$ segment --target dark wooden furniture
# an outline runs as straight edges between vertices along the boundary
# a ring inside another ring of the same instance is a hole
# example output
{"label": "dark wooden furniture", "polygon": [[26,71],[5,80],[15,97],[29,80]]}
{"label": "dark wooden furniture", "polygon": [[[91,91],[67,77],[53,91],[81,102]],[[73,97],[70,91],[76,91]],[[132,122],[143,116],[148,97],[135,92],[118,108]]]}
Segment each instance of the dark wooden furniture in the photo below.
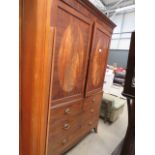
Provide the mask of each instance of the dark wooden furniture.
{"label": "dark wooden furniture", "polygon": [[127,96],[128,113],[128,126],[126,134],[124,141],[124,142],[121,154],[124,155],[134,155],[135,153],[135,32],[133,32],[132,35],[131,39],[130,48],[128,59],[127,70],[126,79],[123,93],[122,93],[126,98]]}
{"label": "dark wooden furniture", "polygon": [[58,155],[62,154],[72,147],[83,137],[93,129],[97,132],[97,128],[100,104],[103,94],[102,89],[108,54],[112,31],[115,26],[109,19],[100,12],[87,0],[21,0],[20,3],[20,95],[20,155]]}
{"label": "dark wooden furniture", "polygon": [[122,94],[126,97],[127,97],[128,115],[128,126],[126,134],[124,139],[121,143],[112,154],[113,155],[135,155],[135,32],[132,33],[132,34],[130,46],[129,54],[128,58],[127,71],[125,83],[124,89]]}

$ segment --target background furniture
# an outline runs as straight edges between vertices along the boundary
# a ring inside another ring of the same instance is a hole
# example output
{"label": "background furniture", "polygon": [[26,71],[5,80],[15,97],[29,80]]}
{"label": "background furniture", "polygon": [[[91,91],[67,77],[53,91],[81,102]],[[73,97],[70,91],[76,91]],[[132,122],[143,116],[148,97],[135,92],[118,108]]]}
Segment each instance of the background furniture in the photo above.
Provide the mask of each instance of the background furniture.
{"label": "background furniture", "polygon": [[102,90],[110,42],[113,29],[115,26],[109,19],[100,12],[87,0],[21,0],[20,5],[21,9],[20,16],[21,43],[20,50],[20,86],[21,100],[20,111],[20,151],[22,155],[58,155],[62,154],[72,147],[83,137],[93,129],[97,130],[98,119],[101,99],[103,94]]}
{"label": "background furniture", "polygon": [[114,151],[112,154],[113,155],[135,155],[135,32],[132,33],[132,34],[130,46],[128,61],[127,70],[126,78],[125,83],[124,89],[122,94],[127,98],[128,112],[128,126],[126,134],[124,140],[118,146]]}
{"label": "background furniture", "polygon": [[127,71],[125,84],[123,94],[126,98],[127,96],[128,112],[128,125],[127,132],[125,137],[123,146],[121,154],[124,155],[134,155],[135,153],[135,32],[132,33],[130,48],[129,56],[128,60]]}
{"label": "background furniture", "polygon": [[114,74],[112,69],[108,69],[108,67],[106,70],[104,82],[103,90],[106,94],[107,93],[109,92],[112,85],[113,84]]}
{"label": "background furniture", "polygon": [[123,111],[124,105],[126,102],[127,101],[116,96],[114,96],[110,94],[104,94],[103,97],[101,105],[100,114],[100,116],[104,118],[105,121],[113,122],[117,120],[119,116]]}
{"label": "background furniture", "polygon": [[114,81],[115,84],[121,84],[119,85],[124,86],[126,73],[126,70],[122,68],[117,68],[116,70],[115,68],[114,74],[115,72]]}

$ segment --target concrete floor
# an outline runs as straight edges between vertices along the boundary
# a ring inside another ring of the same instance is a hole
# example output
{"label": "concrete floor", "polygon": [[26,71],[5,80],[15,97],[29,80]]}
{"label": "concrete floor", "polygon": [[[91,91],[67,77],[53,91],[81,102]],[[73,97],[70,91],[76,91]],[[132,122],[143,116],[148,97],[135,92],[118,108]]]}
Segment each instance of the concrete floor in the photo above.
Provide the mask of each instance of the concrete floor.
{"label": "concrete floor", "polygon": [[[78,144],[71,150],[67,153],[65,154],[68,155],[111,155],[111,154],[124,137],[126,132],[127,126],[127,105],[126,103],[123,112],[118,119],[113,123],[112,124],[106,123],[101,119],[99,121],[98,132],[97,134],[93,132],[91,133],[87,136]],[[114,91],[117,92],[119,91]]]}

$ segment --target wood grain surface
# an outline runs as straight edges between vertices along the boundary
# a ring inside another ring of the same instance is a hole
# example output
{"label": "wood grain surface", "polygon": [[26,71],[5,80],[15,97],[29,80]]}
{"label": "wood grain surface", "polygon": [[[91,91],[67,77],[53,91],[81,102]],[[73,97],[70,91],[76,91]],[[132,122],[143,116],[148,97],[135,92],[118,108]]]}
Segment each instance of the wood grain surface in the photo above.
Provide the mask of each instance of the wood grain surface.
{"label": "wood grain surface", "polygon": [[[20,155],[61,155],[72,147],[93,128],[97,128],[98,116],[99,113],[98,108],[100,104],[101,97],[93,104],[89,102],[85,104],[87,97],[100,96],[99,94],[102,93],[102,88],[104,77],[110,39],[115,24],[113,23],[99,11],[87,0],[20,0]],[[103,52],[98,52],[101,48]],[[85,110],[86,115],[84,115],[84,108]],[[85,128],[81,128],[84,124]],[[85,125],[82,121],[85,120]]]}

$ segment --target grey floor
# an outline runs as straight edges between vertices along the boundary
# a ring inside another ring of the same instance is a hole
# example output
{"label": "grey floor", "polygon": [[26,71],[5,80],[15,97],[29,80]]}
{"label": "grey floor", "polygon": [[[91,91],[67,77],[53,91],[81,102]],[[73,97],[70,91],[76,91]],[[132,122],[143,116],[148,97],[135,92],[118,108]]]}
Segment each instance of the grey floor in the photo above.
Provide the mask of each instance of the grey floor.
{"label": "grey floor", "polygon": [[[92,132],[87,136],[77,145],[65,155],[111,155],[111,154],[124,137],[126,132],[127,126],[127,107],[126,103],[123,112],[118,119],[118,120],[111,124],[106,123],[101,119],[100,118],[98,128],[98,132],[97,134]],[[119,94],[120,93],[122,89],[120,88],[115,87],[111,89],[114,95],[115,93]],[[116,90],[117,89],[119,90]]]}

